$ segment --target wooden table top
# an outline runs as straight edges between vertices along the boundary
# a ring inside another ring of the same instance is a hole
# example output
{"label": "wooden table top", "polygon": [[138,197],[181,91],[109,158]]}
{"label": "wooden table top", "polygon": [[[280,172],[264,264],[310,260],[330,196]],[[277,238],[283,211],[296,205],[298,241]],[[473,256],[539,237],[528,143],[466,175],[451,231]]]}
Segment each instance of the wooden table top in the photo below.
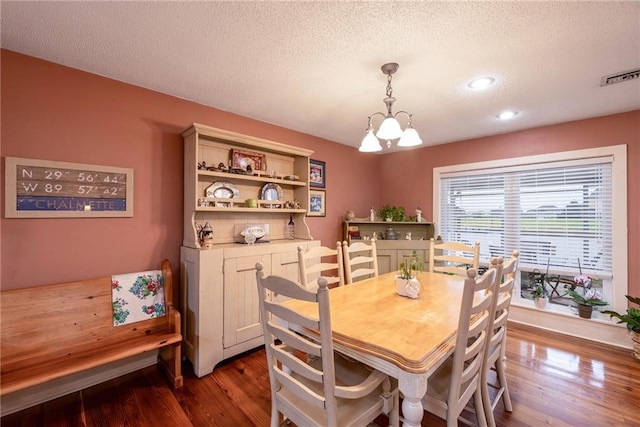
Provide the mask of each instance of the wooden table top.
{"label": "wooden table top", "polygon": [[[398,272],[392,272],[378,277],[331,289],[330,293],[332,329],[334,341],[393,363],[402,370],[413,373],[424,373],[430,370],[453,350],[461,304],[464,278],[443,274],[423,272],[417,274],[421,287],[418,300],[400,296],[396,293],[395,276]],[[316,319],[318,315],[313,304],[297,301],[288,301],[284,304]]]}

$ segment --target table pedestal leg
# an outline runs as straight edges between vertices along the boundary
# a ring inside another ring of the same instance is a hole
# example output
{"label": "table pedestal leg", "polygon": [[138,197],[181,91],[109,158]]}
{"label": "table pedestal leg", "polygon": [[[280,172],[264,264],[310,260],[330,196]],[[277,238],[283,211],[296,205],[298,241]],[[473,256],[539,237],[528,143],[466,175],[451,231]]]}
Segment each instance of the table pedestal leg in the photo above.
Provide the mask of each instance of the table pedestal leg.
{"label": "table pedestal leg", "polygon": [[422,397],[425,395],[427,388],[427,377],[423,374],[413,374],[401,372],[399,376],[399,388],[403,396],[402,409],[402,415],[404,419],[403,427],[420,427],[424,411],[421,402]]}

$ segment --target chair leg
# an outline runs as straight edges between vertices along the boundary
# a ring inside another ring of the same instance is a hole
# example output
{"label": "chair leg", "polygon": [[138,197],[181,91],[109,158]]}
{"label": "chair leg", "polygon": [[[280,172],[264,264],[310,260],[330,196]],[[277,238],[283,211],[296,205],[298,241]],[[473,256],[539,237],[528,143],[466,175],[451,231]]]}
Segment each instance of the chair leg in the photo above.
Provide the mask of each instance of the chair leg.
{"label": "chair leg", "polygon": [[[489,369],[484,370],[483,366],[483,374],[481,378],[480,384],[481,392],[483,407],[486,419],[487,425],[490,427],[495,427],[495,419],[493,415],[492,404],[491,398],[489,394],[488,373]],[[478,411],[478,408],[475,409]]]}
{"label": "chair leg", "polygon": [[510,398],[506,375],[506,358],[503,358],[496,363],[496,370],[500,387],[503,389],[502,397],[506,412],[512,412],[513,410],[512,403]]}
{"label": "chair leg", "polygon": [[484,408],[481,387],[478,387],[474,393],[474,401],[475,411],[479,427],[487,427],[487,419],[485,415],[485,410]]}
{"label": "chair leg", "polygon": [[278,410],[274,402],[272,402],[270,427],[280,427],[284,420],[284,416],[283,418]]}
{"label": "chair leg", "polygon": [[382,383],[383,393],[381,397],[383,400],[383,411],[388,417],[389,423],[389,427],[399,427],[399,392],[396,380],[392,380],[395,390],[391,393],[392,384],[390,379],[386,378],[384,382]]}
{"label": "chair leg", "polygon": [[397,391],[394,393],[393,402],[393,409],[389,415],[389,425],[392,427],[399,427],[400,423],[399,408],[400,408],[399,395],[399,390],[395,390]]}

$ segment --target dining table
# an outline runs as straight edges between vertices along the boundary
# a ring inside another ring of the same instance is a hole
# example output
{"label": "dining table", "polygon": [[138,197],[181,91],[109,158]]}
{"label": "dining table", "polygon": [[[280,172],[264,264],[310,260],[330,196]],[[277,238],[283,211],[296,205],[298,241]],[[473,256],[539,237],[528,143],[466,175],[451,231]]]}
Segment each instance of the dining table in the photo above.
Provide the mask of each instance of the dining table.
{"label": "dining table", "polygon": [[[398,380],[398,386],[403,398],[402,404],[403,426],[419,427],[423,416],[422,397],[426,394],[429,376],[453,353],[463,293],[464,278],[441,273],[417,272],[417,278],[420,284],[418,297],[414,299],[398,295],[396,283],[397,271],[334,288],[329,291],[333,341],[335,350],[372,367]],[[317,319],[317,305],[299,300],[290,300],[283,303],[299,312]],[[297,328],[297,332],[312,336],[318,332]]]}

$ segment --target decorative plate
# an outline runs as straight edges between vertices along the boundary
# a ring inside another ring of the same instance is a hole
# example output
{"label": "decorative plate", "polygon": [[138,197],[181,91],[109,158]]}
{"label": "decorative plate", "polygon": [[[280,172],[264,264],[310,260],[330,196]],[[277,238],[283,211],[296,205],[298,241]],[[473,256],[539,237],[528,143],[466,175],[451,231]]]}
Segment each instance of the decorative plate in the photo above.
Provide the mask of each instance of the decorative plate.
{"label": "decorative plate", "polygon": [[205,189],[205,197],[224,198],[239,198],[239,191],[237,187],[233,184],[225,182],[215,182]]}
{"label": "decorative plate", "polygon": [[[281,187],[277,184],[273,183],[268,183],[264,185],[261,191],[261,200],[278,201],[283,200],[283,191]],[[270,206],[275,206],[274,204]]]}
{"label": "decorative plate", "polygon": [[240,234],[243,236],[251,235],[258,239],[262,238],[266,234],[263,228],[262,228],[258,226],[247,226]]}

